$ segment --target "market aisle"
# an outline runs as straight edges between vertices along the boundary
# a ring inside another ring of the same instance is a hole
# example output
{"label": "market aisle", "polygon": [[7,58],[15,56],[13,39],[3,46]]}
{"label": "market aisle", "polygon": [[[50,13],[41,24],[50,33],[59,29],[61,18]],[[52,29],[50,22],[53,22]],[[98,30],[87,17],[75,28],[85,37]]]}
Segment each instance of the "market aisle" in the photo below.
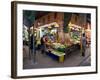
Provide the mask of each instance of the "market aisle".
{"label": "market aisle", "polygon": [[24,57],[23,64],[24,62],[23,68],[26,69],[42,68],[47,68],[62,67],[68,67],[83,66],[90,66],[91,59],[90,58],[90,48],[88,48],[86,49],[86,53],[85,57],[81,56],[80,50],[78,50],[68,55],[63,63],[57,62],[59,61],[54,60],[50,57],[46,55],[41,54],[41,52],[39,51],[37,51],[36,58],[36,64],[34,64],[32,60],[29,60],[28,53],[28,47],[26,47],[26,53],[28,54],[24,54],[28,56]]}

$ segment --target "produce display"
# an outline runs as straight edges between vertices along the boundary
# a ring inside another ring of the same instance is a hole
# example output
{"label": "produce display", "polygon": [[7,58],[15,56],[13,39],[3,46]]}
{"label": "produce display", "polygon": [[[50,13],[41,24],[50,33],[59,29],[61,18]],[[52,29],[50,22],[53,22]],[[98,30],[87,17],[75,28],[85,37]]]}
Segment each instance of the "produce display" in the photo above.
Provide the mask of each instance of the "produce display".
{"label": "produce display", "polygon": [[72,37],[74,43],[80,43],[80,38],[77,36],[73,36],[75,37]]}
{"label": "produce display", "polygon": [[71,33],[71,37],[73,41],[74,44],[79,43],[80,43],[80,30],[72,30]]}
{"label": "produce display", "polygon": [[66,49],[67,45],[65,45],[58,43],[53,43],[53,48],[59,52],[63,52],[64,54],[65,51],[65,47]]}
{"label": "produce display", "polygon": [[61,56],[66,54],[57,50],[52,50],[51,53],[56,54],[54,55]]}

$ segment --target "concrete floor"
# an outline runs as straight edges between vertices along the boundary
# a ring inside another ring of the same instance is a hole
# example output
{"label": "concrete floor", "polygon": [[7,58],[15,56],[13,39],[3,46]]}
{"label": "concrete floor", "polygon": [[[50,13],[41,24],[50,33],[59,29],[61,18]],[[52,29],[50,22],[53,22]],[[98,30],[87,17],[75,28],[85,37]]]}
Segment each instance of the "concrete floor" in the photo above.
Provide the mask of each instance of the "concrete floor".
{"label": "concrete floor", "polygon": [[28,46],[24,46],[23,61],[23,69],[29,69],[44,68],[50,68],[65,67],[69,67],[84,66],[90,66],[91,64],[90,52],[90,48],[87,48],[86,51],[85,55],[86,53],[85,57],[81,56],[80,50],[78,50],[72,53],[67,56],[66,57],[65,61],[62,63],[57,62],[59,61],[54,60],[50,57],[46,55],[41,54],[41,52],[39,51],[37,51],[35,64],[32,57],[32,59],[29,59],[29,53],[28,55],[29,51],[29,50]]}

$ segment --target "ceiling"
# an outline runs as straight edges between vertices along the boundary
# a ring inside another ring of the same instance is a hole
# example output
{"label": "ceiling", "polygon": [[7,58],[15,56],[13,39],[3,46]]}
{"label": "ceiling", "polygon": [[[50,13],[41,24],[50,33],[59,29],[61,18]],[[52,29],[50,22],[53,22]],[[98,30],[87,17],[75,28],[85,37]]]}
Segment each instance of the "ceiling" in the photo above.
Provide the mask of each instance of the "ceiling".
{"label": "ceiling", "polygon": [[49,12],[40,11],[36,11],[35,18],[36,19],[37,19],[49,13]]}

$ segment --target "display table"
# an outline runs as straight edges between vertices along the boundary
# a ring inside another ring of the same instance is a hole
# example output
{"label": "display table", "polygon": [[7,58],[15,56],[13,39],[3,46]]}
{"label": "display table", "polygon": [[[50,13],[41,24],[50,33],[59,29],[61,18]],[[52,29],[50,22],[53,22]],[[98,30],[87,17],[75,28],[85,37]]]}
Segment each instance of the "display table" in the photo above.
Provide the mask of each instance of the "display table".
{"label": "display table", "polygon": [[46,50],[46,54],[51,57],[51,58],[60,62],[64,62],[65,58],[67,58],[68,54],[69,54],[77,50],[80,50],[80,46],[79,41],[75,41],[74,44],[73,44],[69,46],[65,46],[59,43],[56,43],[52,44],[52,47]]}
{"label": "display table", "polygon": [[51,57],[51,58],[60,62],[64,62],[65,54],[66,53],[59,52],[55,50],[47,50],[46,53],[47,55]]}
{"label": "display table", "polygon": [[66,56],[73,52],[78,51],[76,50],[80,50],[80,44],[78,43],[76,44],[74,44],[66,48],[65,51]]}

